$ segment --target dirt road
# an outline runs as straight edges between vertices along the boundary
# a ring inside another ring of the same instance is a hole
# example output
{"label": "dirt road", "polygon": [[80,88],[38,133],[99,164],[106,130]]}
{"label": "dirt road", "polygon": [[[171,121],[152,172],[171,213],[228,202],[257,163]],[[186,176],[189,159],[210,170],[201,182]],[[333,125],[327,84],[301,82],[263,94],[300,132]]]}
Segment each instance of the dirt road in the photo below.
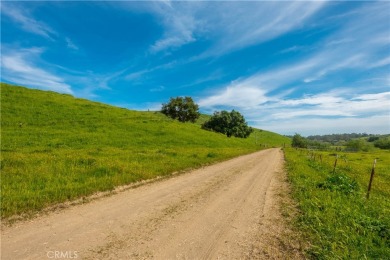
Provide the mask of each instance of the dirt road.
{"label": "dirt road", "polygon": [[282,173],[283,155],[280,149],[269,149],[210,166],[168,179],[125,191],[112,196],[99,199],[83,205],[76,206],[9,227],[2,227],[2,259],[57,259],[61,258],[96,259],[215,259],[262,258],[263,247],[271,246],[267,244],[272,230],[277,230],[279,223],[274,222],[275,209],[274,205],[277,199],[276,190],[280,180],[276,177]]}

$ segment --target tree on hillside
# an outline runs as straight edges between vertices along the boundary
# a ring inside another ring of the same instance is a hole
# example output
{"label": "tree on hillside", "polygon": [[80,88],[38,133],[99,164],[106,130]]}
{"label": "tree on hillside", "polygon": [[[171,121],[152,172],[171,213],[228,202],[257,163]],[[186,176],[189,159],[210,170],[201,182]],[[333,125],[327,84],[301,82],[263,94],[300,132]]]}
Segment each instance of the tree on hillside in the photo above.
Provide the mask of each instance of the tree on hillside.
{"label": "tree on hillside", "polygon": [[162,105],[162,107],[161,112],[167,116],[180,121],[181,122],[185,122],[189,121],[194,122],[199,118],[200,114],[198,111],[199,110],[199,106],[195,103],[191,97],[178,97],[174,98],[171,98],[169,103],[165,104]]}
{"label": "tree on hillside", "polygon": [[225,134],[229,137],[233,136],[243,138],[247,138],[253,131],[253,129],[247,125],[243,116],[239,112],[232,110],[231,112],[223,111],[219,112],[215,112],[213,116],[207,121],[202,125],[202,128],[208,130],[217,132]]}
{"label": "tree on hillside", "polygon": [[307,148],[307,140],[299,134],[295,134],[293,137],[292,142],[292,147],[303,148]]}

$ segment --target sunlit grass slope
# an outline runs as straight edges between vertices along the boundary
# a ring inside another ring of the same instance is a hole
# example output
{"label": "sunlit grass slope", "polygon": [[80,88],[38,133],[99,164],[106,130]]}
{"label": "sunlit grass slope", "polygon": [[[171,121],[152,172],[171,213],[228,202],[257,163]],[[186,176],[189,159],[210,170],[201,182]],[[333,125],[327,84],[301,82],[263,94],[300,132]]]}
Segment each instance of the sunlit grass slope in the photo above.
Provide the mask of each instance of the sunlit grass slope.
{"label": "sunlit grass slope", "polygon": [[[311,242],[311,247],[308,251],[308,257],[315,259],[390,259],[390,151],[377,149],[370,152],[348,153],[338,153],[339,157],[334,173],[335,152],[318,152],[314,153],[306,150],[297,150],[289,148],[285,150],[288,171],[293,190],[293,195],[298,203],[301,214],[297,220],[298,227],[304,232],[304,236]],[[374,159],[377,159],[376,169],[369,199],[365,198]]]}
{"label": "sunlit grass slope", "polygon": [[1,213],[2,217],[37,211],[54,204],[93,194],[94,192],[111,190],[116,186],[170,174],[173,172],[196,167],[258,150],[268,146],[280,146],[284,143],[288,144],[291,139],[272,133],[258,130],[247,139],[228,138],[223,135],[202,130],[200,124],[182,123],[171,120],[158,112],[138,112],[80,99],[67,95],[18,87],[1,83]]}

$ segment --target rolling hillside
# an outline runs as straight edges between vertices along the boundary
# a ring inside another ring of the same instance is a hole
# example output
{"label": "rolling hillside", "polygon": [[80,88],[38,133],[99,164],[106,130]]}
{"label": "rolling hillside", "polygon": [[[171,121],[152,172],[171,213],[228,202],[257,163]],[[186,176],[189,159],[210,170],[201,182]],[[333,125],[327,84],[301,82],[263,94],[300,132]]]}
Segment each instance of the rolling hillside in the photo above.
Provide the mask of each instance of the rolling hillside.
{"label": "rolling hillside", "polygon": [[168,175],[174,172],[197,167],[248,153],[271,146],[280,146],[284,143],[289,143],[290,139],[271,132],[256,130],[248,139],[228,138],[223,135],[202,130],[200,124],[182,123],[171,120],[158,112],[145,112],[133,111],[77,98],[67,95],[44,91],[34,90],[1,83],[1,176],[2,218],[25,213],[32,213],[54,204],[87,196],[99,191],[111,190],[117,186],[155,177]]}

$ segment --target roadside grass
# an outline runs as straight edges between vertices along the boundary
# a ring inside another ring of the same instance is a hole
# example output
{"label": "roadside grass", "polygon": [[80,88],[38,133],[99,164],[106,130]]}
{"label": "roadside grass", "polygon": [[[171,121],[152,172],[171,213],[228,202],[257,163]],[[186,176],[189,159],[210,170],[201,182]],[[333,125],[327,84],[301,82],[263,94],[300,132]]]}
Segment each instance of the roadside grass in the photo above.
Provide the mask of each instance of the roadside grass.
{"label": "roadside grass", "polygon": [[88,196],[101,191],[109,191],[120,185],[124,185],[161,176],[166,176],[178,171],[199,167],[272,146],[280,146],[284,143],[288,144],[290,139],[270,132],[258,130],[247,139],[228,138],[223,135],[200,129],[200,123],[208,118],[204,115],[197,124],[175,122],[158,112],[139,112],[75,98],[71,96],[47,91],[34,90],[1,83],[1,218],[24,214],[29,215],[56,204]]}
{"label": "roadside grass", "polygon": [[[307,253],[310,258],[317,259],[390,259],[390,151],[380,150],[375,150],[371,152],[347,153],[338,152],[338,159],[335,173],[333,175],[333,168],[336,157],[336,152],[323,152],[303,150],[297,150],[288,147],[285,151],[288,175],[293,188],[293,195],[299,206],[300,214],[296,222],[299,229],[303,231],[310,242],[311,246]],[[375,173],[370,198],[366,199],[367,188],[374,159],[377,159]]]}

